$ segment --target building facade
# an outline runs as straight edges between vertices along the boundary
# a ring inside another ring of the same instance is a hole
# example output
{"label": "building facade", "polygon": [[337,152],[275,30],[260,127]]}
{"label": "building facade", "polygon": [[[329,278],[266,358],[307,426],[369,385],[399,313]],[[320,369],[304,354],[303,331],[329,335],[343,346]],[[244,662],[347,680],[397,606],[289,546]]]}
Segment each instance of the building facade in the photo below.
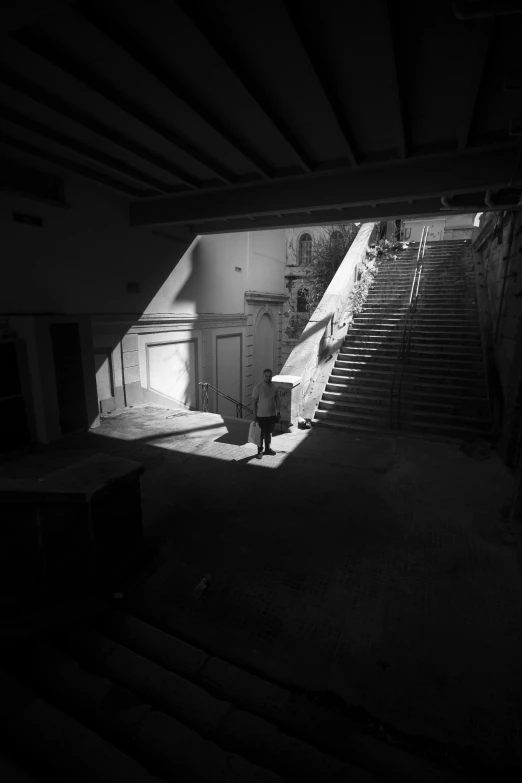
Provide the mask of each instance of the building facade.
{"label": "building facade", "polygon": [[458,239],[471,239],[474,225],[475,212],[472,214],[438,216],[408,220],[404,220],[403,224],[404,236],[404,241],[419,242],[421,238],[423,226],[429,225],[428,237],[428,241],[436,241]]}
{"label": "building facade", "polygon": [[344,243],[343,233],[330,227],[320,226],[308,226],[286,229],[286,252],[285,285],[288,294],[288,298],[283,312],[282,327],[282,355],[284,364],[296,344],[303,330],[310,318],[311,310],[309,303],[310,287],[307,282],[314,243],[326,228],[330,234],[330,241]]}
{"label": "building facade", "polygon": [[[99,414],[150,400],[172,408],[202,409],[202,383],[208,383],[249,408],[253,386],[268,365],[277,373],[283,365],[282,345],[283,307],[289,295],[285,289],[286,238],[284,229],[192,237],[130,227],[126,200],[71,177],[65,184],[68,209],[10,194],[0,198],[0,254],[8,272],[0,289],[0,344],[8,371],[0,395],[4,422],[16,409],[18,422],[5,442],[25,438],[46,443],[71,432],[99,425]],[[210,411],[236,417],[236,405],[213,392],[209,394]]]}

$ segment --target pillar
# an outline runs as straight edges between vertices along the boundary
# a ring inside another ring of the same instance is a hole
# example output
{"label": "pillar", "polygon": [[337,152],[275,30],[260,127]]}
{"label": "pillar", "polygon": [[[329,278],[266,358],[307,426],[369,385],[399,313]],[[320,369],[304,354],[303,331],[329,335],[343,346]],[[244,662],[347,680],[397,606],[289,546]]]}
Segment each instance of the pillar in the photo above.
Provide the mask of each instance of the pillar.
{"label": "pillar", "polygon": [[296,422],[299,415],[300,399],[302,390],[301,387],[301,377],[288,375],[275,375],[272,380],[278,387],[278,393],[281,417],[281,421],[284,427],[288,428],[293,426]]}

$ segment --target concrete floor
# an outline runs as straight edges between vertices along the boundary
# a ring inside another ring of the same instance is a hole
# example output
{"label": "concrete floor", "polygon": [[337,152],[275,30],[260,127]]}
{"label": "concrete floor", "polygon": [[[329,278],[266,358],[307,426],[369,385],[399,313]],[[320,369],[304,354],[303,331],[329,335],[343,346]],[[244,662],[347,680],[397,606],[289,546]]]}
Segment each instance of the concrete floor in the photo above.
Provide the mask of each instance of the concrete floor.
{"label": "concrete floor", "polygon": [[[161,544],[161,553],[147,578],[133,589],[131,600],[146,613],[154,612],[166,626],[206,649],[279,681],[306,690],[330,691],[398,731],[474,749],[475,756],[494,766],[522,768],[522,578],[516,545],[505,525],[514,479],[495,454],[485,461],[473,461],[454,444],[320,429],[277,435],[272,442],[278,456],[254,459],[255,447],[245,443],[248,423],[200,413],[173,415],[173,411],[147,404],[106,418],[99,429],[63,442],[58,448],[84,446],[142,461],[147,469],[141,481],[146,534]],[[200,600],[193,600],[192,590],[207,572],[213,581]]]}

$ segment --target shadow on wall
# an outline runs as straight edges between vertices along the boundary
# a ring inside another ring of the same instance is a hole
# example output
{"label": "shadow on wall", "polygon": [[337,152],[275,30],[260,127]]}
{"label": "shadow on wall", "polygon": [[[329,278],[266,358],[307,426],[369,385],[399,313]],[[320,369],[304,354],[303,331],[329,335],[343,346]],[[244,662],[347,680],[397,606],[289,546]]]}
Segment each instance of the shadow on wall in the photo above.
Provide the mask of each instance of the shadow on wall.
{"label": "shadow on wall", "polygon": [[244,294],[248,287],[248,232],[240,232],[236,234],[226,234],[206,236],[198,236],[187,249],[180,261],[175,276],[171,273],[148,306],[146,310],[158,312],[223,313],[244,313]]}
{"label": "shadow on wall", "polygon": [[[173,290],[189,287],[194,290],[191,280],[193,273],[191,246],[197,245],[197,238],[191,242],[172,239],[166,235],[156,240],[165,246],[160,254],[152,253],[154,263],[150,263],[150,272],[143,276],[144,284],[133,298],[134,305],[127,316],[111,317],[107,323],[103,323],[103,316],[95,315],[94,334],[94,353],[97,393],[101,413],[107,413],[114,409],[133,405],[143,401],[143,388],[141,382],[138,335],[130,331],[143,315],[158,316],[174,313],[174,308],[168,299]],[[157,384],[157,377],[151,377],[151,387],[179,402],[185,400],[190,382],[188,367],[190,361],[188,356],[176,354],[176,372],[172,372],[172,356],[168,355],[167,345],[154,345],[155,357],[153,376],[161,375],[164,382]],[[180,311],[191,314],[196,311],[197,305],[185,297]],[[157,330],[151,325],[151,333]],[[156,263],[159,255],[161,264]],[[174,301],[178,298],[177,292]]]}

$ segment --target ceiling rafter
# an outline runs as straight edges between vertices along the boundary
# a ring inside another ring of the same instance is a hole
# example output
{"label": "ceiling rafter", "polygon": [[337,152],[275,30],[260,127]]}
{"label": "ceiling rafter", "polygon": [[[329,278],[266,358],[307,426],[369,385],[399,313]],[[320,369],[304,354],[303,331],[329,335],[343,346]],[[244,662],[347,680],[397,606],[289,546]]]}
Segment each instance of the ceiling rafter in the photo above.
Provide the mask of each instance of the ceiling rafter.
{"label": "ceiling rafter", "polygon": [[[413,202],[399,201],[391,203],[375,205],[373,210],[369,206],[345,208],[341,219],[337,209],[329,210],[320,210],[313,213],[314,219],[314,225],[327,225],[384,220],[422,216],[432,216],[441,212],[441,205],[440,198],[430,198]],[[250,230],[264,230],[281,228],[310,226],[310,217],[307,213],[293,213],[290,217],[276,214],[253,218],[253,223],[246,224],[246,218],[241,218],[226,221],[211,221],[204,223],[189,224],[188,229],[193,235],[223,233]]]}
{"label": "ceiling rafter", "polygon": [[303,22],[303,7],[301,3],[294,6],[293,0],[282,0],[291,24],[317,80],[334,116],[344,138],[347,147],[349,161],[352,166],[358,166],[359,158],[353,133],[336,89],[333,85],[326,64],[314,45],[313,39]]}
{"label": "ceiling rafter", "polygon": [[52,163],[65,169],[113,189],[136,198],[157,195],[154,191],[144,191],[140,190],[90,168],[37,147],[21,139],[9,135],[0,130],[0,142],[30,155],[38,158],[48,163]]}
{"label": "ceiling rafter", "polygon": [[[357,168],[343,173],[253,185],[229,191],[225,200],[218,191],[159,198],[149,203],[141,202],[129,205],[132,225],[152,225],[174,223],[194,223],[200,220],[222,220],[250,215],[255,216],[295,213],[340,207],[366,206],[371,204],[422,199],[448,193],[454,194],[507,186],[512,178],[518,155],[518,145],[512,142],[503,147],[452,154],[432,159],[415,159],[375,168]],[[516,184],[520,184],[522,175],[516,174]]]}
{"label": "ceiling rafter", "polygon": [[109,169],[113,172],[129,178],[143,185],[147,185],[162,194],[168,194],[172,192],[172,188],[167,184],[145,173],[125,162],[72,137],[62,133],[44,124],[5,105],[0,105],[0,116],[4,119],[42,137],[72,150],[102,166]]}
{"label": "ceiling rafter", "polygon": [[475,48],[473,56],[469,59],[470,65],[470,76],[466,91],[463,94],[463,108],[458,141],[458,149],[462,150],[466,148],[470,140],[473,128],[473,124],[486,69],[488,54],[491,50],[491,44],[494,28],[494,19],[486,21],[475,22],[476,30]]}
{"label": "ceiling rafter", "polygon": [[27,79],[0,63],[0,82],[19,93],[72,121],[77,123],[120,148],[129,152],[148,163],[169,173],[182,181],[186,186],[194,188],[200,187],[200,182],[189,177],[184,177],[184,173],[167,159],[157,154],[135,141],[95,119],[82,110],[50,92],[40,85]]}
{"label": "ceiling rafter", "polygon": [[387,31],[390,50],[389,67],[389,73],[392,81],[397,113],[398,145],[399,155],[402,160],[408,158],[410,151],[410,141],[407,130],[408,126],[407,120],[408,116],[405,92],[405,80],[402,70],[400,55],[400,48],[398,40],[399,33],[396,14],[396,5],[390,0],[385,0],[384,4],[383,23]]}
{"label": "ceiling rafter", "polygon": [[[125,94],[105,80],[99,77],[81,62],[79,58],[65,52],[46,39],[33,28],[26,28],[15,35],[16,41],[69,75],[79,81],[130,116],[165,139],[191,158],[207,168],[227,184],[234,180],[234,175],[227,171],[216,161],[210,158],[205,153],[198,151],[183,138],[148,111],[139,106]],[[192,176],[180,170],[179,179],[192,187],[199,187]]]}
{"label": "ceiling rafter", "polygon": [[140,66],[147,71],[172,94],[183,103],[255,167],[257,171],[266,179],[270,179],[272,175],[271,169],[258,153],[253,150],[249,144],[238,137],[209,107],[205,105],[163,65],[155,55],[144,46],[139,35],[132,36],[125,32],[107,16],[90,4],[81,2],[74,5],[74,13],[84,18],[106,36]]}
{"label": "ceiling rafter", "polygon": [[313,171],[314,165],[311,161],[292,131],[278,113],[267,90],[261,86],[255,76],[249,69],[241,53],[232,49],[230,42],[224,45],[222,39],[208,20],[206,13],[200,14],[192,0],[177,0],[176,4],[197,29],[206,41],[243,87],[283,138],[303,169],[308,172]]}

